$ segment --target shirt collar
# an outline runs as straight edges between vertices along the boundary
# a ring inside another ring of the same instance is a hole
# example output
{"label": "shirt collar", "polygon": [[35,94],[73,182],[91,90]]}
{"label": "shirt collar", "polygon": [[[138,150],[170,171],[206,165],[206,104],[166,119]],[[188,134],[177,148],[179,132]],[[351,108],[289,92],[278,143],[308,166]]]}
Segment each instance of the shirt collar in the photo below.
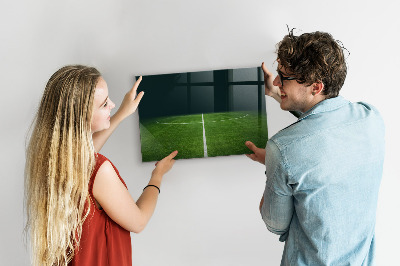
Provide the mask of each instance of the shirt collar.
{"label": "shirt collar", "polygon": [[339,96],[332,98],[327,99],[320,102],[304,113],[298,118],[298,121],[302,120],[311,115],[331,111],[339,108],[345,105],[351,103],[340,95]]}

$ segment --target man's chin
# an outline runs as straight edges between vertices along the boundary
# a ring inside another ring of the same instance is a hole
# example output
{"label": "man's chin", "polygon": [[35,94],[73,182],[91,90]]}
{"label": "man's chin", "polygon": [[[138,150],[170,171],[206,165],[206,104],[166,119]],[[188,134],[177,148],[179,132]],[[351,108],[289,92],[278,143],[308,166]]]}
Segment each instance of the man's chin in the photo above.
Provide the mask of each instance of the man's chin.
{"label": "man's chin", "polygon": [[281,109],[285,111],[291,111],[291,108],[288,107],[281,103],[280,106]]}

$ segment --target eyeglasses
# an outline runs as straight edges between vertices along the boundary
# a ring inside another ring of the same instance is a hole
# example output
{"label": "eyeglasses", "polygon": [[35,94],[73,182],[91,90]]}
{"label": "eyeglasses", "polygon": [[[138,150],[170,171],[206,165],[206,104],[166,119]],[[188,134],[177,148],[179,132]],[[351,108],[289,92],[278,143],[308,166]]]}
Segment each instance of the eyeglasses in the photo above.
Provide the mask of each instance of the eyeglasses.
{"label": "eyeglasses", "polygon": [[294,77],[287,77],[283,76],[282,72],[279,70],[277,70],[280,80],[282,86],[283,88],[283,81],[286,80],[295,80],[298,78]]}

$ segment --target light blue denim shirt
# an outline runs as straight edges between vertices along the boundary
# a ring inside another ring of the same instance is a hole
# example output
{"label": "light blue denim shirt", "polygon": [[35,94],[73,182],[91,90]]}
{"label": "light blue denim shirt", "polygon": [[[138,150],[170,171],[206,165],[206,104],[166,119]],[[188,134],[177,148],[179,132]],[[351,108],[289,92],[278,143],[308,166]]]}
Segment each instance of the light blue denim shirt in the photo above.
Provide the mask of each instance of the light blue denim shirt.
{"label": "light blue denim shirt", "polygon": [[374,257],[374,228],[379,187],[382,175],[384,152],[384,125],[381,116],[374,107],[365,103],[352,103],[339,96],[321,102],[299,117],[298,121],[274,135],[266,144],[266,172],[267,178],[261,214],[264,221],[271,232],[281,235],[280,240],[285,242],[281,265],[373,265]]}

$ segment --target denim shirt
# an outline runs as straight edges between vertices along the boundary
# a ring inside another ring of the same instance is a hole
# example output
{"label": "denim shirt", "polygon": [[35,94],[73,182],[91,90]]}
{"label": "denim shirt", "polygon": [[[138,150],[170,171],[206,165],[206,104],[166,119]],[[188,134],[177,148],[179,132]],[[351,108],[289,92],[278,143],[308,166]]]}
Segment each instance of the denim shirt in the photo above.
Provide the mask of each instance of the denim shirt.
{"label": "denim shirt", "polygon": [[352,103],[339,96],[321,102],[300,116],[298,121],[274,135],[267,143],[265,164],[267,178],[263,204],[261,208],[261,215],[268,229],[272,232],[280,235],[280,241],[285,241],[281,265],[372,265],[374,261],[374,232],[377,200],[383,165],[384,151],[384,125],[381,116],[373,106],[365,103]]}

